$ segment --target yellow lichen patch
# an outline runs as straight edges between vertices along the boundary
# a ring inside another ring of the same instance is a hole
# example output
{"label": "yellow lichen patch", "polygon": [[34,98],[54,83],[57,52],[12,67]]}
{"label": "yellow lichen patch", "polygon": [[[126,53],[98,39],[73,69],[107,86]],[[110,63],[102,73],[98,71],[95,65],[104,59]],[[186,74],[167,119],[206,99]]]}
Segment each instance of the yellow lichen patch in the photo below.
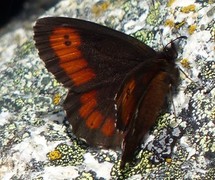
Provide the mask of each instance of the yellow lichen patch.
{"label": "yellow lichen patch", "polygon": [[55,151],[52,151],[48,153],[48,157],[51,161],[56,160],[61,158],[62,156],[61,152],[57,150],[53,150]]}
{"label": "yellow lichen patch", "polygon": [[181,7],[181,12],[185,13],[194,12],[196,8],[197,7],[193,4],[191,5],[186,6],[182,8]]}
{"label": "yellow lichen patch", "polygon": [[211,118],[214,119],[215,119],[215,108],[213,108],[211,112]]}
{"label": "yellow lichen patch", "polygon": [[168,19],[166,20],[164,25],[166,26],[173,27],[174,26],[174,22],[172,20]]}
{"label": "yellow lichen patch", "polygon": [[92,14],[93,13],[97,16],[98,16],[103,12],[107,10],[109,6],[109,2],[105,1],[100,1],[93,6],[91,12],[92,10]]}
{"label": "yellow lichen patch", "polygon": [[175,23],[175,28],[178,29],[182,27],[185,23],[185,21],[183,21],[181,22]]}
{"label": "yellow lichen patch", "polygon": [[140,158],[140,162],[136,165],[136,168],[141,168],[142,167],[149,168],[153,166],[153,164],[151,164],[150,159],[150,158],[152,155],[152,153],[146,150],[147,151],[144,151],[140,153],[140,157],[138,158]]}
{"label": "yellow lichen patch", "polygon": [[53,103],[56,105],[58,105],[60,103],[61,97],[59,93],[58,93],[54,95],[53,99]]}
{"label": "yellow lichen patch", "polygon": [[169,0],[167,4],[168,8],[169,7],[176,1],[174,0]]}
{"label": "yellow lichen patch", "polygon": [[[212,38],[215,42],[215,29],[213,29],[212,32]],[[215,47],[214,46],[214,48],[215,48]]]}
{"label": "yellow lichen patch", "polygon": [[87,180],[93,180],[94,178],[93,174],[91,173],[93,172],[82,172],[78,178],[76,179],[81,180],[81,179],[84,180],[84,179]]}
{"label": "yellow lichen patch", "polygon": [[213,4],[214,2],[214,0],[208,0],[208,4]]}
{"label": "yellow lichen patch", "polygon": [[85,149],[76,144],[78,143],[74,140],[74,144],[71,146],[70,146],[66,144],[62,143],[58,145],[57,146],[54,150],[48,153],[47,152],[47,157],[49,160],[51,165],[58,166],[64,166],[73,165],[71,166],[80,165],[82,162],[83,164],[83,154],[85,153]]}
{"label": "yellow lichen patch", "polygon": [[190,68],[190,64],[188,59],[186,58],[185,58],[180,61],[181,65],[185,68]]}
{"label": "yellow lichen patch", "polygon": [[171,163],[172,161],[172,159],[171,158],[167,158],[164,160],[168,163]]}
{"label": "yellow lichen patch", "polygon": [[188,30],[188,31],[190,35],[193,34],[196,29],[196,25],[194,24],[190,26]]}

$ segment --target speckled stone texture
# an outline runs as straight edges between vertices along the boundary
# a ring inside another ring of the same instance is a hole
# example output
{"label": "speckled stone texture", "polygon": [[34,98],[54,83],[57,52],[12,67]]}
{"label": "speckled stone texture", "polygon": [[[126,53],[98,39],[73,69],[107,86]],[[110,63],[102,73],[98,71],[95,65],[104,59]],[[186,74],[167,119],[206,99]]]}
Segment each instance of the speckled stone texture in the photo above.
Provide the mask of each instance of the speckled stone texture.
{"label": "speckled stone texture", "polygon": [[149,133],[149,137],[141,147],[133,167],[126,166],[124,170],[119,170],[121,152],[90,147],[72,134],[72,129],[65,119],[65,115],[62,106],[67,90],[63,88],[45,68],[43,62],[39,58],[32,38],[33,34],[32,26],[39,17],[38,12],[15,18],[10,24],[0,31],[0,138],[0,179],[115,179],[215,179],[215,86],[214,31],[214,0],[203,1],[199,0],[141,1],[111,1],[63,0],[46,12],[42,16],[64,16],[88,20],[105,25],[135,37],[157,50],[161,49],[172,40],[183,34],[189,38],[182,42],[177,64],[185,73],[181,73],[181,82],[177,96],[173,98],[175,109],[171,108],[164,113],[158,120],[156,125]]}

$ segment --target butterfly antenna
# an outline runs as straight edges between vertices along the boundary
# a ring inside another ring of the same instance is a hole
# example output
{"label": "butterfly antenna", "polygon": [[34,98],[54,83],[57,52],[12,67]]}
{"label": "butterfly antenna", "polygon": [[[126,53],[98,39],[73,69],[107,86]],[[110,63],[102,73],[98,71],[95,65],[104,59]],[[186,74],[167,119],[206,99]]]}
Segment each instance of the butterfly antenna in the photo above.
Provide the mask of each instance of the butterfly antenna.
{"label": "butterfly antenna", "polygon": [[187,39],[187,36],[180,36],[170,42],[171,43],[172,43],[178,40],[179,39]]}
{"label": "butterfly antenna", "polygon": [[[197,82],[196,82],[189,77],[179,66],[179,70],[183,73],[181,74],[185,74],[183,75],[198,87],[199,86],[200,86],[199,89],[204,89],[203,85],[202,85]],[[215,85],[212,86],[207,89],[206,90],[204,93],[204,94],[208,94],[211,90],[215,88]]]}
{"label": "butterfly antenna", "polygon": [[179,66],[179,69],[184,76],[192,82],[195,83],[197,83],[191,79]]}
{"label": "butterfly antenna", "polygon": [[187,37],[185,36],[180,36],[175,39],[169,42],[164,48],[168,46],[170,45],[168,44],[171,44],[178,40],[179,39],[187,39]]}
{"label": "butterfly antenna", "polygon": [[215,85],[212,85],[212,86],[206,89],[204,93],[205,94],[207,94],[211,92],[215,87]]}
{"label": "butterfly antenna", "polygon": [[[172,87],[169,88],[171,88],[170,95],[171,99],[172,103],[171,101],[173,108],[175,118],[175,120],[177,120],[176,109],[174,103],[172,91]],[[170,86],[171,86],[171,85],[170,84]]]}
{"label": "butterfly antenna", "polygon": [[[187,37],[185,36],[180,36],[178,37],[170,42],[171,43],[169,43],[165,46],[169,46],[168,45],[173,43],[179,39],[187,39]],[[179,70],[183,73],[181,74],[185,74],[183,75],[192,82],[196,84],[198,84],[190,78],[179,66]]]}

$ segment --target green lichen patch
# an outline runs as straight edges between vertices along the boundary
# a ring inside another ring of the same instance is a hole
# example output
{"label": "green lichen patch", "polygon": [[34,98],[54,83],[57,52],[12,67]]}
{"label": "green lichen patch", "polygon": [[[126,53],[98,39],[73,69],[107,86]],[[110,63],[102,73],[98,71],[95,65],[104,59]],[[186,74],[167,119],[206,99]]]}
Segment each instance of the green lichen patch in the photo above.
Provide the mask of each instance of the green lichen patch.
{"label": "green lichen patch", "polygon": [[84,160],[84,158],[83,156],[86,150],[81,148],[74,140],[72,146],[70,146],[66,144],[62,143],[58,145],[55,149],[47,154],[48,160],[49,158],[50,164],[48,165],[55,166],[66,166],[70,165],[74,166],[82,164]]}
{"label": "green lichen patch", "polygon": [[94,151],[96,152],[91,152],[95,159],[100,163],[108,162],[113,163],[115,163],[117,159],[116,155],[115,157],[115,152],[114,154],[107,151]]}
{"label": "green lichen patch", "polygon": [[105,180],[105,178],[97,177],[96,172],[90,170],[88,171],[84,171],[79,173],[79,177],[75,178],[75,180]]}
{"label": "green lichen patch", "polygon": [[157,25],[161,22],[161,18],[160,17],[162,12],[160,10],[161,3],[160,5],[159,1],[155,1],[157,2],[154,2],[154,5],[150,7],[150,10],[148,15],[146,21],[147,24],[156,26]]}

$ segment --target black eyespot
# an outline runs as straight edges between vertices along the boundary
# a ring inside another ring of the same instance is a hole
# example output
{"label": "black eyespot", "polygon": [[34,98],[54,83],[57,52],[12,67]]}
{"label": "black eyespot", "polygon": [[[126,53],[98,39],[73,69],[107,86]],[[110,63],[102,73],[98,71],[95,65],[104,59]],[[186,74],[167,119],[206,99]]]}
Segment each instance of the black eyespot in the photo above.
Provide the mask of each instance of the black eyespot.
{"label": "black eyespot", "polygon": [[70,46],[71,45],[71,41],[65,41],[65,43],[63,43],[67,46]]}

